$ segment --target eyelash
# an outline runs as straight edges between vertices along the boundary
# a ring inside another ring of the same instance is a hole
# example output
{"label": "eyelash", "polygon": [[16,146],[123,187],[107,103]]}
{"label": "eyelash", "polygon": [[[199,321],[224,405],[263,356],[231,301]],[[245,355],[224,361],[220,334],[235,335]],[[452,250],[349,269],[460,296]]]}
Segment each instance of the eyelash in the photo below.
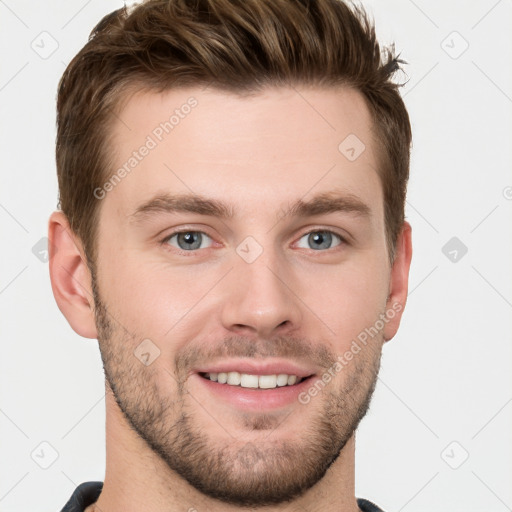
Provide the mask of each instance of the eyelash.
{"label": "eyelash", "polygon": [[[316,251],[312,249],[308,249],[315,252],[323,253],[335,250],[339,247],[344,245],[348,245],[347,239],[335,231],[328,229],[316,228],[302,234],[299,238],[300,241],[303,237],[312,233],[329,233],[334,235],[340,239],[340,243],[334,247],[328,249]],[[203,231],[191,229],[183,229],[172,232],[160,241],[160,245],[169,247],[168,243],[171,238],[182,233],[200,233],[205,235],[213,241],[213,238],[207,233]],[[188,251],[182,250],[176,247],[172,246],[172,250],[178,252],[179,255],[191,256],[205,249],[196,249]]]}

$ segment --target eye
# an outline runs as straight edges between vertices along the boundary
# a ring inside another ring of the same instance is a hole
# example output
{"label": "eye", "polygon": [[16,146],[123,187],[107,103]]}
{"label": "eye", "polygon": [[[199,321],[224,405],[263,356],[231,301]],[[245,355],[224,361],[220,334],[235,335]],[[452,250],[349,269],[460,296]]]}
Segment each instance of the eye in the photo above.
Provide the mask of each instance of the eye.
{"label": "eye", "polygon": [[[299,246],[299,247],[308,249],[311,248],[314,250],[329,249],[336,246],[346,242],[343,237],[331,231],[325,230],[315,230],[317,231],[312,231],[302,236],[300,240],[306,239],[306,244],[311,244],[310,247]],[[341,241],[334,246],[331,245],[333,241],[333,236],[339,239]]]}
{"label": "eye", "polygon": [[[180,231],[173,233],[162,240],[162,244],[168,244],[181,250],[186,251],[192,251],[198,249],[202,249],[206,248],[204,244],[206,239],[211,240],[211,238],[203,232],[199,231],[185,230],[187,231]],[[173,243],[173,239],[175,239],[175,243]]]}

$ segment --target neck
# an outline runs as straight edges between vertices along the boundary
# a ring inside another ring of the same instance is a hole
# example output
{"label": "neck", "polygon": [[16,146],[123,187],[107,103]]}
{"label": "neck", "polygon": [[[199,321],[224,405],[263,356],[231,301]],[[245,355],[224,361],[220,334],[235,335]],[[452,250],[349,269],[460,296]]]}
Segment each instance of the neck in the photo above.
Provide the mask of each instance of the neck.
{"label": "neck", "polygon": [[[118,406],[108,385],[106,385],[106,470],[103,488],[97,502],[86,509],[86,512],[123,512],[190,511],[230,512],[239,511],[280,512],[286,510],[290,511],[290,502],[257,508],[245,508],[224,503],[202,494],[168,466],[137,434],[128,423]],[[355,436],[352,436],[322,479],[305,493],[294,501],[294,510],[333,512],[359,512],[355,496],[354,476]]]}

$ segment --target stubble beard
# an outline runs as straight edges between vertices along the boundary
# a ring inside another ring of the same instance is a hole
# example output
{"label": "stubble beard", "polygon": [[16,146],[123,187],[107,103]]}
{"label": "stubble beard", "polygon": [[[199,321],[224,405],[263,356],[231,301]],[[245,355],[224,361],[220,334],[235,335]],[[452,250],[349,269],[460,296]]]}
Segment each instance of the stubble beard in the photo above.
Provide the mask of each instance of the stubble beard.
{"label": "stubble beard", "polygon": [[[321,480],[337,458],[367,412],[373,395],[380,367],[381,349],[366,351],[367,356],[357,355],[352,364],[341,369],[348,374],[336,389],[332,382],[306,405],[299,404],[301,416],[307,414],[307,408],[318,400],[322,401],[321,407],[316,406],[300,439],[272,439],[271,433],[282,422],[282,428],[286,428],[286,417],[282,420],[271,414],[244,415],[243,426],[248,430],[262,430],[262,441],[245,442],[227,435],[223,441],[214,439],[202,430],[193,407],[198,408],[197,401],[190,397],[183,380],[177,379],[176,391],[172,396],[163,394],[157,384],[158,373],[156,365],[146,367],[132,354],[137,343],[122,327],[116,327],[99,295],[97,284],[93,276],[93,288],[98,338],[105,376],[118,406],[127,421],[155,454],[175,473],[204,495],[225,503],[241,507],[258,507],[289,502],[301,496]],[[170,489],[176,484],[169,482]]]}

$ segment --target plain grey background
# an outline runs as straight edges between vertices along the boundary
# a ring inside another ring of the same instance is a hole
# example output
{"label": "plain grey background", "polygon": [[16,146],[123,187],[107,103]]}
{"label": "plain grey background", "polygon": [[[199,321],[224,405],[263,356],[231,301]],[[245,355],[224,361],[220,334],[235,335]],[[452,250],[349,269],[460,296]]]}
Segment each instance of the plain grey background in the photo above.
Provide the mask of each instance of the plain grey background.
{"label": "plain grey background", "polygon": [[[357,435],[356,466],[356,495],[376,501],[387,512],[475,511],[500,512],[512,509],[512,367],[511,332],[512,284],[511,276],[512,244],[510,216],[512,208],[512,76],[511,1],[367,0],[362,3],[375,18],[379,38],[385,45],[393,40],[406,62],[407,84],[402,91],[413,125],[413,147],[406,217],[413,227],[413,258],[408,301],[399,334],[384,347],[381,373],[369,414],[362,422]],[[54,155],[55,133],[55,98],[59,77],[101,17],[123,4],[118,0],[84,0],[32,2],[25,0],[0,0],[0,53],[1,159],[0,218],[2,234],[0,289],[2,347],[0,361],[0,512],[59,511],[79,483],[104,478],[105,446],[104,380],[97,342],[77,336],[60,313],[52,295],[44,249],[48,217],[57,204],[57,184]]]}

